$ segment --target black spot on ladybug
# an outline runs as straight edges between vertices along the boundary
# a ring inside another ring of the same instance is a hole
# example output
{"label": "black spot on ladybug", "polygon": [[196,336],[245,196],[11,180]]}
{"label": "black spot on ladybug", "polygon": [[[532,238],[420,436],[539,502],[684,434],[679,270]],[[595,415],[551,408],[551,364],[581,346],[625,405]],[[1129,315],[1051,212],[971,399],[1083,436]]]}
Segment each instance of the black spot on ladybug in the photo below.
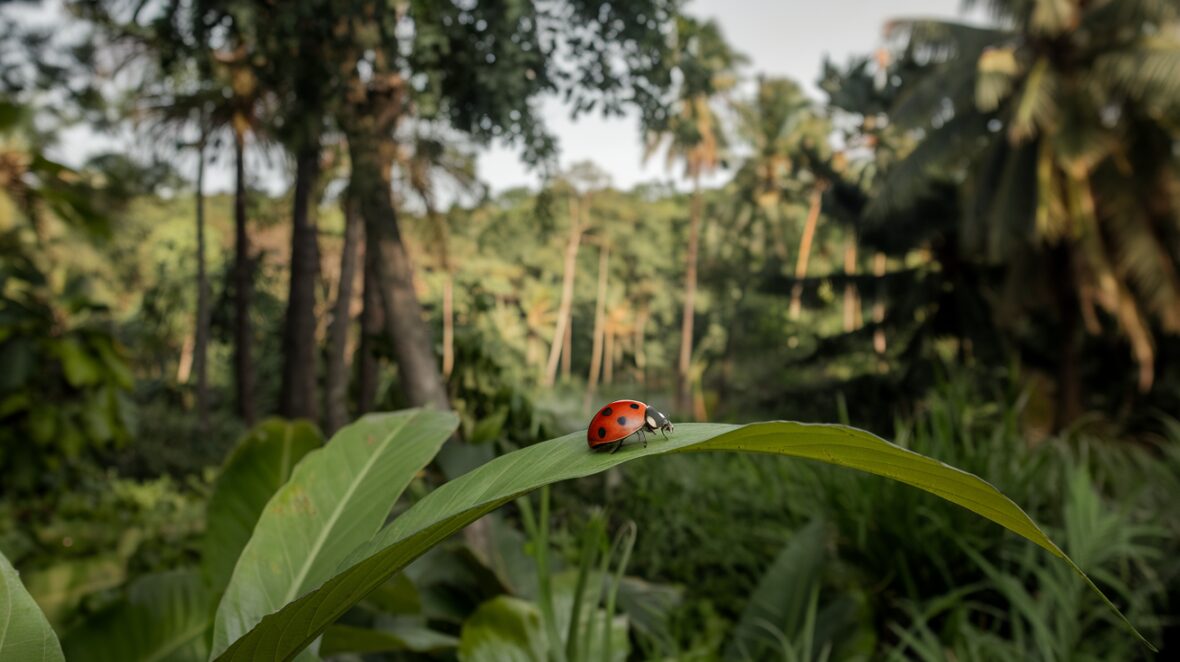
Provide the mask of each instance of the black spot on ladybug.
{"label": "black spot on ladybug", "polygon": [[627,419],[625,416],[622,416],[618,417],[617,421],[620,426],[625,426],[627,423]]}
{"label": "black spot on ladybug", "polygon": [[630,403],[630,408],[635,409],[637,409],[636,410],[640,408],[638,404],[634,403],[632,403],[631,405]]}
{"label": "black spot on ladybug", "polygon": [[609,416],[612,414],[612,410],[609,406],[602,411],[602,415],[605,416]]}
{"label": "black spot on ladybug", "polygon": [[598,429],[598,436],[603,439],[606,435],[606,430],[603,426]]}

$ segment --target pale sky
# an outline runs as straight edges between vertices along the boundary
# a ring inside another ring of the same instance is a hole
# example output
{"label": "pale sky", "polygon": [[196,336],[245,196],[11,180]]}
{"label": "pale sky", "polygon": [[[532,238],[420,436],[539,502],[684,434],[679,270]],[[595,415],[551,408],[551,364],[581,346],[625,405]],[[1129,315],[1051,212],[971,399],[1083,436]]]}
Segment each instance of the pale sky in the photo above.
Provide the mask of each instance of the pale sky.
{"label": "pale sky", "polygon": [[[839,64],[852,56],[870,54],[882,43],[881,28],[889,18],[918,17],[962,18],[958,0],[695,0],[688,7],[689,14],[716,19],[728,41],[749,58],[746,74],[764,73],[789,77],[800,83],[813,97],[822,98],[816,83],[825,54]],[[561,165],[590,159],[612,175],[612,184],[625,189],[637,183],[654,179],[667,180],[680,174],[666,169],[664,160],[656,155],[644,166],[637,119],[633,117],[609,120],[585,115],[572,122],[561,103],[554,99],[545,104],[546,119],[561,141]],[[514,151],[495,147],[480,158],[480,175],[496,192],[517,185],[535,186],[538,178],[527,171]]]}
{"label": "pale sky", "polygon": [[[696,16],[716,18],[729,42],[750,59],[745,74],[765,73],[793,78],[818,99],[820,95],[815,83],[825,54],[841,64],[854,55],[869,54],[882,43],[881,27],[889,18],[906,17],[961,18],[960,0],[691,0],[688,11]],[[544,117],[560,141],[562,167],[581,160],[592,160],[612,176],[612,184],[623,189],[644,181],[673,179],[679,173],[667,171],[663,158],[656,156],[644,166],[637,120],[633,117],[606,119],[587,115],[571,122],[566,108],[555,98],[543,102]],[[537,186],[538,176],[525,168],[515,151],[496,145],[480,156],[479,174],[495,193],[519,185]],[[51,156],[76,165],[92,153],[106,149],[133,149],[136,141],[127,137],[97,136],[89,129],[79,128],[63,133],[60,147]],[[248,168],[260,177],[256,183],[272,191],[284,186],[287,178],[278,173],[272,156],[268,165],[261,155],[254,154]],[[206,185],[209,192],[232,190],[232,171],[227,158],[210,171]],[[196,166],[181,156],[178,166],[186,170]],[[41,11],[58,4],[56,0],[47,0]]]}

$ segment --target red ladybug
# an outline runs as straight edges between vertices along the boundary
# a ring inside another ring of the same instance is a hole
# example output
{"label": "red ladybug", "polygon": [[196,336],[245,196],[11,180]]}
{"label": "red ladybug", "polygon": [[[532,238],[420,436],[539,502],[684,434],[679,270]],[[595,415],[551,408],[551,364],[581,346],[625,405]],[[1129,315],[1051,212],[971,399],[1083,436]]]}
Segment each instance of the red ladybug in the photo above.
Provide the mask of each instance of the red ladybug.
{"label": "red ladybug", "polygon": [[665,434],[673,431],[674,427],[666,415],[642,402],[631,400],[618,400],[605,406],[594,416],[589,425],[587,433],[588,446],[592,449],[600,449],[612,445],[611,453],[615,452],[628,437],[637,434],[647,447],[645,433],[659,431]]}

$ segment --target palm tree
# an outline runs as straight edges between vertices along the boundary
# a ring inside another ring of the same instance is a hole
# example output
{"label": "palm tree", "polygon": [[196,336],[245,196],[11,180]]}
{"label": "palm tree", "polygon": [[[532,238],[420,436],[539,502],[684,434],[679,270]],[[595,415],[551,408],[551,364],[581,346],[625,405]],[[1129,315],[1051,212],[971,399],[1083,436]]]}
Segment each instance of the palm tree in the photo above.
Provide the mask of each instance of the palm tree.
{"label": "palm tree", "polygon": [[685,176],[692,184],[692,194],[686,258],[680,350],[678,364],[678,398],[681,411],[687,411],[691,406],[690,368],[692,355],[699,242],[702,220],[701,178],[714,172],[721,164],[726,141],[719,118],[713,106],[714,101],[732,89],[736,83],[736,71],[745,58],[729,46],[716,23],[681,16],[676,21],[676,46],[673,50],[674,66],[680,77],[673,110],[658,124],[649,128],[645,158],[663,149],[669,164],[683,162]]}
{"label": "palm tree", "polygon": [[[791,80],[779,78],[760,78],[754,100],[737,106],[740,134],[753,151],[739,168],[733,179],[739,191],[738,200],[744,205],[754,204],[754,208],[743,214],[768,224],[763,234],[781,237],[781,229],[774,227],[781,218],[781,208],[785,198],[807,195],[808,208],[796,261],[795,277],[798,281],[806,276],[811,249],[821,210],[822,196],[829,184],[817,162],[830,158],[827,136],[831,129],[830,123],[820,114],[798,85]],[[802,284],[797,282],[792,288],[790,310],[791,319],[797,318],[801,310]],[[781,257],[785,258],[785,249],[780,249]]]}
{"label": "palm tree", "polygon": [[961,234],[975,253],[1008,266],[1009,274],[1026,284],[1012,289],[1015,304],[1037,304],[1027,283],[1052,283],[1055,290],[1043,294],[1056,300],[1059,335],[1057,424],[1062,426],[1081,412],[1080,360],[1083,329],[1095,334],[1103,328],[1095,309],[1106,310],[1128,342],[1138,369],[1138,388],[1144,392],[1152,386],[1155,358],[1153,324],[1165,333],[1180,333],[1180,254],[1168,238],[1180,230],[1180,207],[1168,193],[1180,185],[1172,143],[1180,133],[1175,118],[1180,107],[1180,11],[1174,3],[1095,1],[1036,2],[993,0],[987,4],[1003,28],[980,28],[945,22],[914,20],[892,22],[887,33],[902,40],[902,60],[922,70],[903,84],[909,89],[892,110],[891,120],[923,136],[911,153],[887,174],[871,212],[897,208],[915,196],[930,172],[965,172],[968,214]]}

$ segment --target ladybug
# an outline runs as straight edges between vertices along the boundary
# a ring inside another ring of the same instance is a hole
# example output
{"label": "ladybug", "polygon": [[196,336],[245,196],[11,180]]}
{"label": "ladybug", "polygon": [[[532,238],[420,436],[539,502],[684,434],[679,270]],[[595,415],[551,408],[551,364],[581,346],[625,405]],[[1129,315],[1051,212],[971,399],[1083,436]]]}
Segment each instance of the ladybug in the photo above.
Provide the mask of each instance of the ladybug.
{"label": "ladybug", "polygon": [[642,402],[631,400],[619,400],[610,403],[597,412],[588,426],[587,441],[590,448],[596,450],[613,445],[610,452],[615,452],[628,437],[637,434],[647,447],[645,433],[659,431],[665,434],[674,430],[674,426],[666,415]]}

